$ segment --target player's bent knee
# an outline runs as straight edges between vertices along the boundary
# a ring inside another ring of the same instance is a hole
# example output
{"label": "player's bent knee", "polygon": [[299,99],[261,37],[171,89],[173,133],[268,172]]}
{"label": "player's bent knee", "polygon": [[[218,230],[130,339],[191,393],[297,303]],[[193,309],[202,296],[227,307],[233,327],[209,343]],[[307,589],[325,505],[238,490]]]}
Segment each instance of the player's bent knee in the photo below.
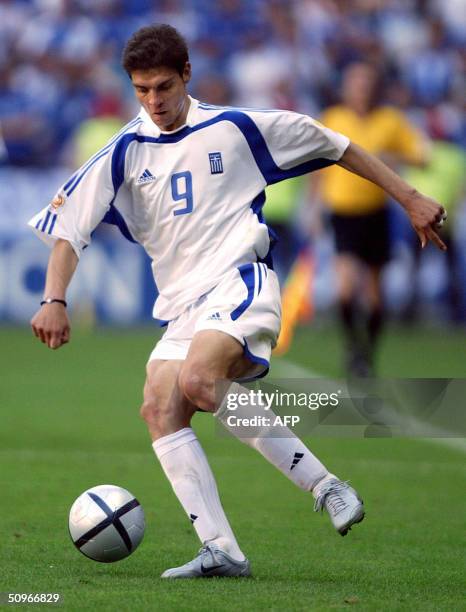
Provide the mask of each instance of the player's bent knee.
{"label": "player's bent knee", "polygon": [[215,395],[215,387],[214,382],[211,378],[200,373],[192,369],[188,369],[181,372],[179,382],[180,388],[184,396],[193,404],[206,411],[215,412],[216,408]]}

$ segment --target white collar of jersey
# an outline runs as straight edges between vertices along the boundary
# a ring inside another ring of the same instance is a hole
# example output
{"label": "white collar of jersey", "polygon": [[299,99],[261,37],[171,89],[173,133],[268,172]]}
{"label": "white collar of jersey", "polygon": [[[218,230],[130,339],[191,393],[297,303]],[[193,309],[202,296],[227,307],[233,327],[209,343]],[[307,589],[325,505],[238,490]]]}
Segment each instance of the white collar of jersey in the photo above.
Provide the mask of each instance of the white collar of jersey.
{"label": "white collar of jersey", "polygon": [[162,134],[173,134],[181,130],[187,126],[191,127],[195,125],[196,121],[196,113],[198,106],[198,100],[188,95],[190,105],[187,113],[186,122],[181,126],[175,130],[169,132],[160,130],[156,124],[152,120],[146,110],[142,106],[139,116],[149,128],[152,134],[156,137],[160,136]]}

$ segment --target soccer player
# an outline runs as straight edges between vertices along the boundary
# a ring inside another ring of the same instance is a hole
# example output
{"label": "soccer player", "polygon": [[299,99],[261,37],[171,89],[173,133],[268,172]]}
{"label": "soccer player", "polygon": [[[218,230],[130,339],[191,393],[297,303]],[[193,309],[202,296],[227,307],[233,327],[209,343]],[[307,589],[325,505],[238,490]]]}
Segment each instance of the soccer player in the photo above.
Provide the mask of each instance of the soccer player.
{"label": "soccer player", "polygon": [[[236,381],[265,375],[280,326],[280,293],[270,256],[272,241],[262,215],[265,185],[336,163],[377,183],[401,203],[424,244],[429,240],[444,248],[433,226],[442,221],[443,207],[415,191],[374,157],[306,116],[290,112],[219,108],[197,101],[186,94],[191,72],[186,43],[175,29],[165,24],[142,28],[127,41],[122,60],[142,107],[140,113],[61,187],[53,201],[30,221],[31,227],[52,247],[42,305],[30,324],[37,338],[55,350],[70,340],[70,325],[66,310],[66,290],[84,248],[90,243],[92,232],[100,222],[116,223],[126,237],[140,243],[152,259],[154,279],[160,292],[154,307],[154,317],[169,327],[149,357],[141,413],[148,426],[154,450],[170,483],[203,544],[199,554],[185,565],[165,571],[161,577],[172,578],[250,575],[250,568],[225,516],[209,464],[190,423],[196,409],[211,412],[226,425],[225,402],[216,401],[215,387],[218,380]],[[364,506],[354,490],[331,473],[291,431],[279,438],[267,429],[256,437],[242,437],[243,442],[254,448],[306,492],[312,491],[316,509],[326,509],[335,528],[343,535],[364,517]],[[241,407],[250,416],[262,411],[260,406]]]}

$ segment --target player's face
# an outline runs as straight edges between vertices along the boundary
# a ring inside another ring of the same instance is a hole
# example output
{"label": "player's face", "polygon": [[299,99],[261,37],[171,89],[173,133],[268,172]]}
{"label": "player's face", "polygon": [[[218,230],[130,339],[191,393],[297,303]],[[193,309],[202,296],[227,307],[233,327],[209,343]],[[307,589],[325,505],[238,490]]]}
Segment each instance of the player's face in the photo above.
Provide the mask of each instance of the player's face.
{"label": "player's face", "polygon": [[186,85],[189,81],[191,76],[191,69],[190,64],[186,63],[182,77],[173,68],[162,67],[146,70],[138,70],[131,73],[131,80],[138,99],[155,124],[163,131],[172,131],[184,124],[189,106],[189,102],[186,91]]}

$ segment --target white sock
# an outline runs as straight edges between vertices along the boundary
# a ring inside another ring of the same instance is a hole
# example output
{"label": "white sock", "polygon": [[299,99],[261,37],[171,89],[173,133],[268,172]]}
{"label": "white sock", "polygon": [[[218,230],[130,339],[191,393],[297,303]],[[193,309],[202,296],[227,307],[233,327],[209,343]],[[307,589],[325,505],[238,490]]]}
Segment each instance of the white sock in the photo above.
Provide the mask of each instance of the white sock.
{"label": "white sock", "polygon": [[229,394],[250,394],[249,390],[235,382],[231,384],[223,401],[214,416],[220,421],[227,430],[244,443],[260,452],[266,459],[303,490],[310,491],[330,473],[324,466],[290,429],[284,426],[277,426],[269,425],[254,427],[230,425],[227,420],[230,415],[240,418],[250,418],[256,416],[266,416],[272,423],[276,415],[270,409],[265,412],[263,407],[251,403],[245,406],[237,405],[234,412],[230,411],[227,406],[228,402],[227,398]]}
{"label": "white sock", "polygon": [[324,484],[331,480],[338,479],[334,474],[330,473],[328,473],[325,477],[320,480],[314,487],[312,491],[312,493],[315,499],[318,497],[321,489]]}
{"label": "white sock", "polygon": [[192,428],[185,428],[154,441],[152,446],[175,493],[192,523],[202,543],[212,542],[236,560],[241,561],[245,558],[240,549],[226,517],[220,501],[215,480],[202,448]]}

